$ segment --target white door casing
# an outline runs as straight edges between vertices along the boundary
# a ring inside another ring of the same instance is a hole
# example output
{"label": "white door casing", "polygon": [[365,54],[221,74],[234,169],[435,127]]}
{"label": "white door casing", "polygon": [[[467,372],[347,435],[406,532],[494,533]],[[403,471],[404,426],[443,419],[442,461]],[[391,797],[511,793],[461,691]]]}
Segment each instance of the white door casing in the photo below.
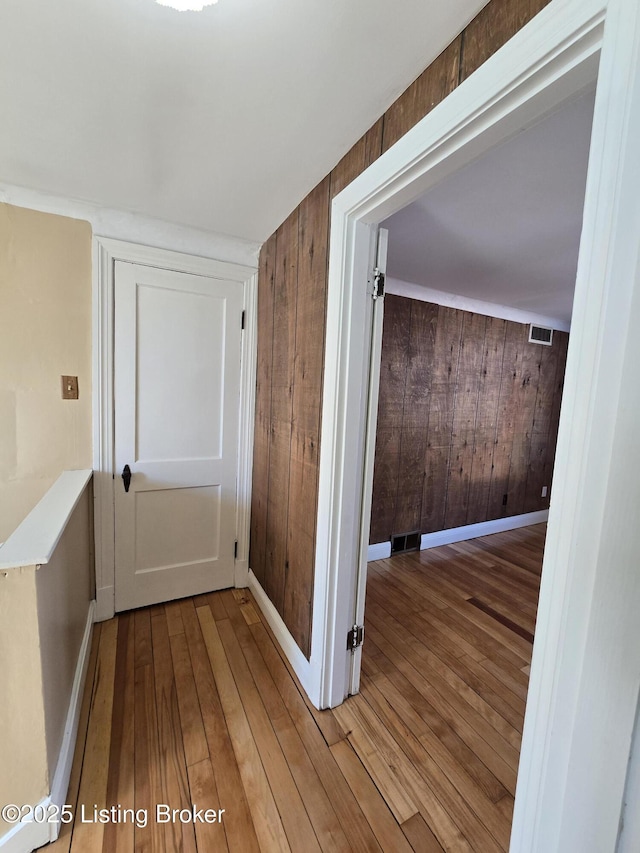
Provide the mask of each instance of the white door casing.
{"label": "white door casing", "polygon": [[[243,294],[234,282],[118,261],[115,266],[115,343],[114,347],[116,568],[115,606],[118,611],[233,586],[234,566],[241,329]],[[130,466],[131,478],[128,492],[118,474]]]}
{"label": "white door casing", "polygon": [[116,262],[123,261],[164,270],[171,270],[230,282],[240,296],[245,315],[241,341],[241,367],[238,438],[235,537],[238,543],[234,569],[233,586],[247,586],[252,462],[255,396],[257,271],[255,267],[140,245],[103,237],[94,237],[93,318],[93,386],[95,543],[96,583],[96,617],[98,621],[111,618],[115,611],[115,492],[124,486],[114,457],[114,276]]}
{"label": "white door casing", "polygon": [[[365,437],[363,481],[372,487],[364,487],[363,493],[358,560],[358,569],[356,577],[353,623],[361,628],[364,624],[369,536],[371,515],[373,474],[377,425],[382,338],[384,315],[384,285],[375,284],[375,274],[381,275],[383,283],[386,276],[389,232],[386,228],[370,228],[370,268],[372,272],[367,290],[370,294],[370,314],[366,321],[371,328],[369,357],[363,363],[363,385],[369,389],[367,403],[363,410],[364,421],[362,427]],[[352,651],[350,665],[347,670],[348,680],[345,692],[352,695],[359,692],[362,649],[361,645]]]}

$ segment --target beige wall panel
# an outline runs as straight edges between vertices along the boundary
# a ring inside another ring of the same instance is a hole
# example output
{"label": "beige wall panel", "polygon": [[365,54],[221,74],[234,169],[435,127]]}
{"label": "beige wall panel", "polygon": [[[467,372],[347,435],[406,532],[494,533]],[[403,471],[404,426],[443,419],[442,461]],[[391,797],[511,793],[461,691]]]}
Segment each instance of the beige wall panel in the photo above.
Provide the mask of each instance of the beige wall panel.
{"label": "beige wall panel", "polygon": [[[0,804],[36,804],[49,793],[48,781],[39,639],[36,609],[36,568],[31,566],[0,574],[0,768],[11,768],[11,772],[0,772]],[[11,829],[11,825],[0,819],[0,838]]]}
{"label": "beige wall panel", "polygon": [[36,574],[37,605],[42,673],[42,689],[45,711],[47,760],[50,781],[54,777],[62,743],[73,683],[86,624],[90,601],[93,597],[92,582],[94,574],[92,532],[92,487],[90,483],[85,489],[48,564],[41,567]]}
{"label": "beige wall panel", "polygon": [[[91,467],[91,227],[85,222],[0,204],[0,541],[5,541],[64,469]],[[79,376],[79,400],[61,400],[61,378],[62,374]]]}

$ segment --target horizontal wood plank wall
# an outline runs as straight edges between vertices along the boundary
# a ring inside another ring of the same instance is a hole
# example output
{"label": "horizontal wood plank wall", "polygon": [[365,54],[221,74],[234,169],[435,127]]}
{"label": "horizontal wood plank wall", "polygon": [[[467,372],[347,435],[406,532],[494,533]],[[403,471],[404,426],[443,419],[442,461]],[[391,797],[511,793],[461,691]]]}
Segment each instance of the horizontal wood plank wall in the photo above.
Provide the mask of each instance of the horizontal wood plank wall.
{"label": "horizontal wood plank wall", "polygon": [[[250,559],[250,566],[306,656],[310,654],[317,491],[324,354],[328,229],[331,199],[421,119],[543,7],[549,0],[493,0],[408,88],[265,243],[260,254],[258,293],[258,362]],[[543,461],[539,476],[546,476]]]}
{"label": "horizontal wood plank wall", "polygon": [[[568,333],[555,331],[551,348],[528,342],[529,326],[392,295],[385,296],[385,308],[370,543],[387,542],[392,535],[417,531],[425,533],[548,508],[568,338]],[[549,488],[546,498],[540,495],[545,484]]]}

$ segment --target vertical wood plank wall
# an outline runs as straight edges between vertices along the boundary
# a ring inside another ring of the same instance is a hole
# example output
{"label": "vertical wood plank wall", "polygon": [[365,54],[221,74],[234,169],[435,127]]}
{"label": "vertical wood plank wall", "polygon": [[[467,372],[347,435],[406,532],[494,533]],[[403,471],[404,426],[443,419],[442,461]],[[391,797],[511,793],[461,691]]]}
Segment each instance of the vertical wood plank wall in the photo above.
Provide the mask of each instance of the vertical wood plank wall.
{"label": "vertical wood plank wall", "polygon": [[[548,508],[567,347],[568,333],[555,331],[551,348],[528,342],[529,326],[398,296],[386,295],[385,307],[370,543],[388,542],[392,535],[418,531],[425,533]],[[544,485],[548,487],[547,497],[540,496]]]}
{"label": "vertical wood plank wall", "polygon": [[410,86],[264,244],[260,255],[258,294],[258,364],[250,559],[250,566],[305,655],[309,656],[310,648],[323,371],[329,222],[331,199],[403,135],[537,13],[550,0],[493,0]]}

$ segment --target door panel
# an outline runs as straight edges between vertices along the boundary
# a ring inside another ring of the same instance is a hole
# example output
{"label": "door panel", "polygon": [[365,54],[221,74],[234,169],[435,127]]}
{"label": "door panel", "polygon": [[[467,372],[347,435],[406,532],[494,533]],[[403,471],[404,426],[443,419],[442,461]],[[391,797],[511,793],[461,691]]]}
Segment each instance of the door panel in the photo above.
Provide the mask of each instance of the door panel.
{"label": "door panel", "polygon": [[[232,586],[234,575],[241,327],[242,287],[233,282],[119,262],[115,265],[115,338],[114,353],[116,496],[116,611]],[[126,493],[120,475],[126,463],[132,470],[131,489]]]}
{"label": "door panel", "polygon": [[[146,462],[171,459],[218,459],[222,456],[223,379],[225,348],[225,314],[226,302],[225,298],[147,285],[137,285],[137,335],[138,339],[136,444],[138,458]],[[180,417],[179,412],[190,413],[197,412],[198,416]],[[178,417],[166,417],[167,411],[173,411]]]}

